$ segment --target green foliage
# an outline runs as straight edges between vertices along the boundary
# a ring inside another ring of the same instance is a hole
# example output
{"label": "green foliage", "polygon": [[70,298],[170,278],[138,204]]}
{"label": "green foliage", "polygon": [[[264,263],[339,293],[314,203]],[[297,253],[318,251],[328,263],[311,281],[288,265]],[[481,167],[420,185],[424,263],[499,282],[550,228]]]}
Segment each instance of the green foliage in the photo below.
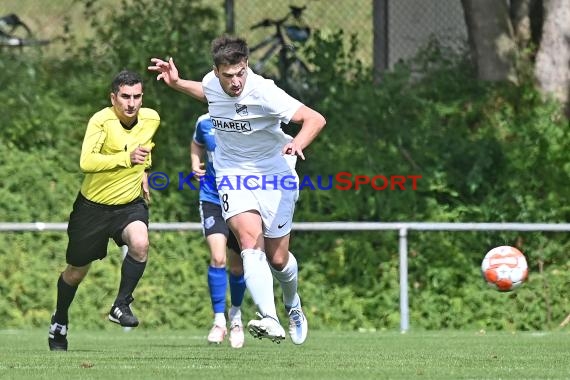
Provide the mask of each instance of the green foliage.
{"label": "green foliage", "polygon": [[[566,121],[559,116],[556,105],[543,102],[529,79],[519,85],[482,83],[475,80],[471,68],[463,57],[449,53],[436,44],[431,45],[413,61],[401,65],[384,75],[379,85],[374,85],[369,73],[348,58],[355,47],[344,48],[342,33],[322,41],[317,33],[312,64],[316,66],[314,83],[321,95],[318,108],[329,119],[325,131],[307,152],[310,161],[299,163],[300,174],[347,172],[368,175],[419,174],[418,191],[375,191],[368,186],[356,191],[303,192],[296,213],[297,220],[419,221],[534,222],[563,222],[567,220],[566,195],[569,177],[563,152],[568,148]],[[569,248],[566,235],[476,233],[466,235],[431,233],[410,236],[412,250],[409,271],[412,324],[430,328],[457,328],[468,326],[496,329],[538,329],[552,327],[567,314],[566,301],[555,299],[564,294],[565,279],[550,273],[559,273],[558,266],[566,263],[564,252]],[[309,242],[294,240],[294,251],[325,252],[315,260],[330,285],[339,283],[352,299],[354,325],[360,325],[360,303],[381,296],[368,313],[370,321],[381,315],[379,326],[396,327],[398,320],[385,311],[397,309],[397,248],[377,233],[346,233],[329,236],[322,232],[320,238]],[[528,256],[532,273],[538,270],[536,263],[541,261],[540,284],[535,277],[518,292],[506,296],[485,288],[479,272],[480,260],[489,248],[503,244],[518,245]],[[545,282],[551,291],[543,297],[541,288]],[[386,266],[393,271],[370,270]],[[389,287],[383,282],[392,279]]]}
{"label": "green foliage", "polygon": [[[371,70],[352,58],[357,48],[356,37],[346,38],[342,32],[326,36],[317,32],[304,53],[313,69],[307,101],[327,117],[327,128],[305,152],[307,160],[298,163],[299,176],[333,178],[331,191],[302,189],[295,216],[298,221],[372,221],[567,222],[570,166],[566,157],[569,150],[568,121],[558,114],[557,105],[543,101],[529,77],[517,84],[491,84],[476,81],[466,58],[432,43],[415,59],[398,65],[375,83]],[[163,119],[153,154],[154,170],[167,173],[173,182],[167,190],[153,192],[152,222],[198,221],[197,191],[177,189],[178,172],[189,173],[188,147],[195,119],[206,107],[156,81],[146,70],[150,57],[174,56],[183,77],[198,78],[209,69],[209,41],[222,30],[218,12],[197,2],[124,1],[118,11],[107,15],[94,1],[82,0],[94,37],[79,45],[71,37],[64,56],[45,57],[37,50],[5,51],[0,62],[0,116],[3,126],[0,130],[0,207],[3,221],[66,221],[81,181],[78,162],[82,138],[89,115],[108,105],[109,81],[124,66],[140,72],[145,78],[145,105],[157,109]],[[411,326],[428,329],[473,327],[479,329],[533,330],[554,328],[567,314],[569,306],[564,296],[568,284],[567,235],[551,233],[410,232],[409,283]],[[393,232],[295,232],[291,247],[300,264],[301,293],[312,328],[357,329],[397,329],[399,325],[399,265],[397,235]],[[206,283],[207,250],[200,233],[152,233],[149,267],[135,295],[136,306],[146,326],[157,328],[208,327],[211,312]],[[64,264],[66,237],[63,233],[0,234],[0,291],[0,319],[6,327],[45,325],[55,301],[55,281]],[[119,249],[110,244],[108,259],[94,263],[90,274],[82,285],[71,311],[75,326],[106,328],[105,315],[116,290],[120,263]],[[516,292],[502,295],[486,287],[479,273],[480,261],[490,247],[507,244],[519,247],[527,256],[531,270],[530,281]],[[415,190],[408,176],[403,189],[374,190],[369,184],[343,191],[337,188],[339,171],[355,175],[419,176]],[[243,310],[254,317],[249,298]],[[299,129],[289,125],[286,129],[293,134]]]}

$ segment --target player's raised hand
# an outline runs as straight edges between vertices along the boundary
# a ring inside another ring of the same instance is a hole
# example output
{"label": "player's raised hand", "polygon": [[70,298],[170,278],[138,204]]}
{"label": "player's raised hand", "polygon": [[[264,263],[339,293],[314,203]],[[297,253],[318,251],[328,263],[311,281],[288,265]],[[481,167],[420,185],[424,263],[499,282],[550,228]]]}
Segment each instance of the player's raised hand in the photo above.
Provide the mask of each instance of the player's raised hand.
{"label": "player's raised hand", "polygon": [[172,57],[170,57],[167,61],[157,58],[151,58],[152,65],[147,67],[149,71],[158,72],[157,80],[163,80],[167,85],[171,86],[176,83],[179,79],[179,74]]}

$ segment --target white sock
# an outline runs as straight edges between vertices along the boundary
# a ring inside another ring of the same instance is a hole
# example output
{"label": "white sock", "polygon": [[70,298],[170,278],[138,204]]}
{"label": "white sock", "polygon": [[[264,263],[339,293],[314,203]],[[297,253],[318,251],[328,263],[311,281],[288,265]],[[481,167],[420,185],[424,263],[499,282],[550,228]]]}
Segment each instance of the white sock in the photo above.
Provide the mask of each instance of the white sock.
{"label": "white sock", "polygon": [[230,323],[233,323],[235,321],[241,321],[241,311],[240,307],[237,307],[232,305],[229,311],[229,317]]}
{"label": "white sock", "polygon": [[214,316],[214,324],[221,327],[225,327],[226,325],[226,319],[224,313],[215,313]]}
{"label": "white sock", "polygon": [[290,251],[287,263],[283,269],[284,270],[279,271],[271,267],[271,270],[276,279],[280,282],[283,294],[283,300],[286,308],[296,307],[300,307],[300,299],[297,293],[298,285],[298,265],[295,257]]}
{"label": "white sock", "polygon": [[246,249],[241,252],[241,256],[243,261],[244,275],[246,286],[250,294],[260,313],[264,316],[269,316],[278,320],[274,299],[273,284],[273,278],[264,252],[260,250],[250,249]]}

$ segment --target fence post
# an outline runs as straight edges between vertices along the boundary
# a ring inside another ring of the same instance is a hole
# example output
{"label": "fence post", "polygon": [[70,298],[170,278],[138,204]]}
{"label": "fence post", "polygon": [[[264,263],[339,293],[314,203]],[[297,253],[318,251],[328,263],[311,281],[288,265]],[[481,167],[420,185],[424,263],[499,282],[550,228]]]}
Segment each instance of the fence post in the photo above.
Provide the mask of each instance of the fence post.
{"label": "fence post", "polygon": [[375,83],[380,83],[382,77],[389,68],[389,23],[388,4],[389,0],[373,0],[373,57],[374,79]]}
{"label": "fence post", "polygon": [[230,34],[234,34],[235,32],[235,19],[234,4],[234,0],[225,0],[225,17],[226,29],[226,33]]}
{"label": "fence post", "polygon": [[399,232],[399,260],[400,282],[400,328],[402,333],[408,332],[409,324],[409,316],[408,293],[408,250],[407,237],[408,227],[400,227]]}

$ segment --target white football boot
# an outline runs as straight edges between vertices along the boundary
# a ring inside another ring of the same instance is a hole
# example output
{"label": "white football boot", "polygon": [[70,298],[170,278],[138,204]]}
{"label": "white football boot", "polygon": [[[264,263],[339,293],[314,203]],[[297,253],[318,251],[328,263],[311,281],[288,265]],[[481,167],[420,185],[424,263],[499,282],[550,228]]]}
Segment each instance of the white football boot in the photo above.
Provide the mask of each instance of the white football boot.
{"label": "white football boot", "polygon": [[243,324],[242,324],[241,320],[233,320],[230,326],[229,337],[229,341],[232,348],[242,348],[244,344],[245,339],[244,334]]}
{"label": "white football boot", "polygon": [[258,313],[256,314],[262,319],[256,320],[251,320],[248,324],[248,329],[252,336],[256,338],[261,339],[266,338],[278,344],[285,339],[285,332],[283,328],[280,324],[278,320],[272,317],[266,316],[265,317]]}
{"label": "white football boot", "polygon": [[289,334],[291,339],[293,343],[299,345],[304,343],[307,337],[308,331],[308,323],[306,318],[300,306],[298,307],[294,307],[288,310],[287,310],[289,318]]}
{"label": "white football boot", "polygon": [[227,331],[226,327],[220,326],[214,324],[209,333],[207,339],[210,344],[221,344],[223,341],[227,333]]}

